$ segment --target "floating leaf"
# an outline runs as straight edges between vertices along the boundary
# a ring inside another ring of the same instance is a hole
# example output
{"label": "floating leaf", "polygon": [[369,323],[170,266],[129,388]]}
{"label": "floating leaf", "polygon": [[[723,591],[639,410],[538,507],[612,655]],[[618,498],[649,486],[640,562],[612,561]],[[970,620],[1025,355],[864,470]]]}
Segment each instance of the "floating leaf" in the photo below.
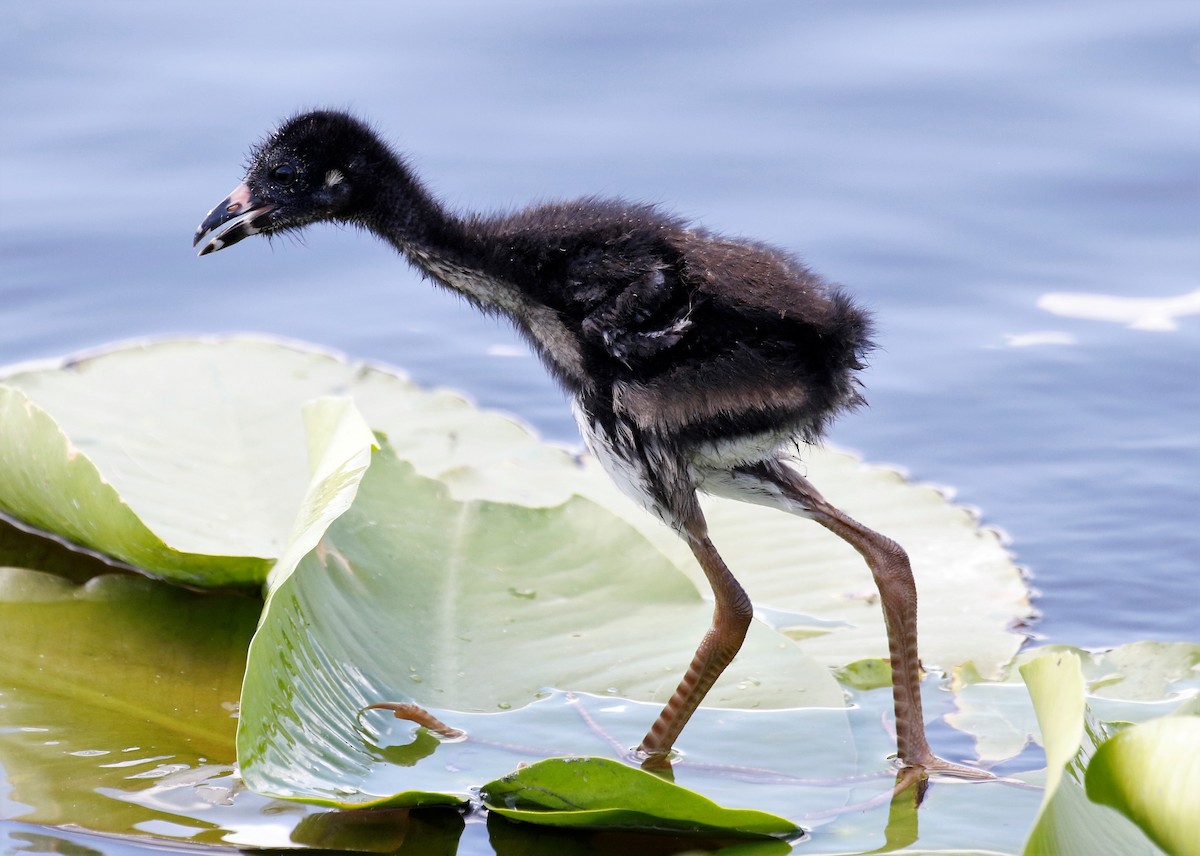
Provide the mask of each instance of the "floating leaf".
{"label": "floating leaf", "polygon": [[[308,483],[302,403],[326,395],[350,395],[372,429],[386,434],[395,452],[423,475],[445,482],[453,498],[552,507],[581,494],[621,515],[688,574],[705,597],[709,591],[686,547],[674,534],[619,494],[592,460],[581,464],[561,449],[539,442],[525,427],[499,414],[478,410],[457,394],[422,389],[393,372],[344,361],[316,348],[251,337],[135,344],[72,359],[58,365],[10,372],[3,380],[51,416],[69,439],[58,444],[59,457],[77,449],[148,530],[179,552],[218,557],[263,557],[238,570],[220,571],[221,560],[208,562],[214,585],[260,577],[284,548]],[[986,676],[996,677],[1022,641],[1008,627],[1031,614],[1026,587],[996,535],[931,488],[908,484],[898,474],[825,449],[803,448],[805,471],[834,503],[905,545],[912,555],[922,601],[921,630],[923,660],[946,669],[969,660]],[[857,553],[812,523],[743,503],[705,497],[705,507],[717,545],[751,594],[762,618],[804,645],[805,650],[829,666],[887,655],[882,616],[873,582]],[[26,479],[27,489],[14,490],[14,477],[29,461],[18,455],[13,461],[0,457],[0,508],[37,526],[27,505],[57,506],[78,491],[69,484]],[[121,540],[101,526],[86,543],[121,558]],[[144,552],[124,559],[162,576],[174,573],[172,562],[159,566]]]}
{"label": "floating leaf", "polygon": [[[1048,655],[1066,654],[1080,664],[1088,709],[1096,719],[1106,722],[1142,722],[1176,712],[1200,691],[1200,643],[1158,643],[1141,641],[1104,651],[1089,651],[1065,645],[1042,646],[1022,653],[1017,659],[1018,666]],[[1015,670],[1004,682],[986,681],[968,667],[955,671],[955,710],[945,720],[956,728],[975,737],[977,757],[986,761],[1001,761],[1018,755],[1030,742],[1040,742],[1037,719],[1028,689]]]}
{"label": "floating leaf", "polygon": [[[242,720],[249,753],[247,781],[260,774],[287,795],[340,805],[444,803],[526,758],[580,751],[595,721],[609,730],[600,747],[619,756],[644,733],[656,710],[621,698],[664,700],[674,687],[711,615],[697,572],[676,536],[618,496],[598,468],[539,442],[511,419],[478,411],[454,394],[421,390],[390,373],[274,342],[235,340],[149,344],[8,377],[18,422],[39,409],[55,418],[54,467],[90,459],[103,494],[93,521],[128,513],[156,538],[214,570],[212,581],[256,580],[285,549],[247,677],[244,704],[260,706]],[[798,649],[794,639],[832,663],[879,656],[886,650],[872,582],[859,557],[818,526],[748,505],[718,502],[707,507],[715,539],[770,621],[791,639],[756,624],[746,649],[710,697],[712,704],[761,708],[775,738],[761,739],[740,713],[703,707],[680,744],[690,760],[715,747],[719,760],[755,764],[772,776],[780,742],[801,731],[808,756],[855,753],[841,710],[820,712],[827,721],[808,732],[784,721],[805,722],[814,711],[771,711],[786,705],[841,704],[841,690]],[[1023,586],[997,539],[938,494],[834,452],[804,450],[809,473],[832,500],[910,547],[924,600],[922,635],[925,660],[946,665],[957,655],[992,673],[1018,642],[1006,625],[1029,610]],[[22,507],[54,506],[78,490],[70,480],[9,478],[29,462],[18,456],[0,463],[0,503],[20,517]],[[358,713],[367,703],[416,699],[469,732],[464,743],[444,742],[415,726],[387,723],[383,712]],[[330,405],[309,449],[299,416],[303,401],[328,394],[351,395],[367,419],[345,434],[349,410]],[[562,729],[542,725],[578,706],[553,688],[586,690],[613,703]],[[104,524],[89,544],[120,557],[119,527]],[[385,434],[391,446],[371,456],[368,426]],[[457,773],[423,783],[428,770],[447,767],[463,762]],[[177,573],[140,555],[127,559],[158,573]],[[531,735],[548,745],[512,749],[512,740]],[[862,766],[875,771],[886,751],[870,751]],[[294,725],[314,713],[320,735]],[[740,749],[748,742],[766,750],[766,761]],[[852,776],[855,763],[822,767]],[[308,483],[308,457],[319,466],[316,481]],[[284,770],[289,751],[296,753],[296,770]],[[231,575],[229,561],[251,562]]]}
{"label": "floating leaf", "polygon": [[[373,703],[413,701],[462,728],[453,716],[524,708],[552,687],[638,699],[666,701],[711,618],[711,609],[677,570],[621,520],[581,497],[553,509],[454,500],[442,483],[419,476],[386,447],[375,453],[351,504],[334,521],[309,514],[297,532],[298,549],[288,551],[276,570],[263,619],[250,650],[239,731],[239,754],[246,783],[261,792],[338,806],[417,805],[462,798],[471,788],[505,769],[481,770],[456,756],[450,778],[444,756],[458,750],[431,744],[432,763],[407,771],[398,769],[377,728],[383,712],[358,713]],[[810,662],[787,640],[760,625],[753,628],[742,653],[708,697],[713,705],[741,707],[840,706],[842,693],[827,671]],[[327,473],[361,471],[338,463],[340,456],[355,461],[371,446],[368,433],[348,420],[325,420],[332,447],[342,451],[325,457]],[[323,479],[315,480],[308,506],[324,506],[330,492]]]}
{"label": "floating leaf", "polygon": [[[999,678],[1024,640],[1010,628],[1031,614],[1027,587],[995,531],[982,528],[970,511],[950,504],[942,493],[928,486],[910,484],[898,472],[866,464],[846,454],[821,447],[802,447],[800,454],[805,475],[830,501],[864,523],[901,543],[910,555],[922,607],[919,611],[921,656],[925,665],[946,670],[969,660],[987,678]],[[801,643],[808,654],[831,667],[887,655],[887,644],[878,592],[864,563],[849,546],[814,523],[779,512],[728,499],[701,496],[714,543],[747,590],[764,620]],[[587,495],[618,511],[624,509],[629,521],[703,588],[704,582],[686,546],[616,495],[615,489],[598,477],[587,487]]]}
{"label": "floating leaf", "polygon": [[30,524],[154,574],[190,583],[220,586],[260,581],[271,564],[268,559],[237,555],[200,555],[172,547],[147,527],[94,465],[62,431],[52,418],[19,389],[0,384],[0,466],[3,476],[0,509]]}
{"label": "floating leaf", "polygon": [[660,829],[691,832],[735,832],[750,836],[792,837],[801,831],[790,821],[761,811],[722,808],[704,797],[670,783],[653,774],[608,759],[589,757],[548,759],[531,765],[483,786],[481,794],[489,809],[511,819],[547,825]]}

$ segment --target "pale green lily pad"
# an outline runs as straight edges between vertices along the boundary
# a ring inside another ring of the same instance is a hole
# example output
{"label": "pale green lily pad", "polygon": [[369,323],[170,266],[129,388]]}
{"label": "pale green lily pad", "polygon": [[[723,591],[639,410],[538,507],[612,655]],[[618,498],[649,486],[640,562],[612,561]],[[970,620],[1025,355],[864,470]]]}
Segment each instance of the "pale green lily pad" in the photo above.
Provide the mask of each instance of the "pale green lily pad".
{"label": "pale green lily pad", "polygon": [[[326,401],[312,411],[315,433],[329,440],[293,543],[276,569],[264,614],[249,655],[238,741],[243,779],[260,793],[336,806],[422,805],[464,798],[472,786],[503,773],[521,757],[489,761],[500,768],[482,770],[452,745],[426,745],[431,762],[400,771],[379,730],[380,712],[358,713],[377,702],[415,702],[447,719],[522,708],[556,688],[637,700],[666,702],[710,620],[711,608],[673,567],[621,520],[581,497],[551,509],[452,499],[443,483],[419,476],[385,445],[362,473],[363,456],[370,454],[371,436],[347,402]],[[808,660],[786,639],[757,624],[738,658],[709,694],[712,706],[742,708],[839,707],[842,693],[827,671]],[[343,513],[319,515],[332,501]],[[512,734],[529,732],[513,723]]]}
{"label": "pale green lily pad", "polygon": [[268,559],[238,554],[217,556],[193,553],[170,546],[146,525],[47,412],[32,401],[19,389],[0,384],[0,469],[0,510],[40,529],[52,532],[84,547],[91,548],[150,573],[188,583],[217,586],[253,583],[262,579],[271,563]]}
{"label": "pale green lily pad", "polygon": [[[10,372],[2,381],[21,390],[49,414],[151,532],[179,551],[222,556],[278,557],[284,548],[308,481],[300,406],[322,395],[350,395],[373,429],[385,433],[398,457],[410,462],[419,474],[445,482],[453,498],[553,507],[578,493],[620,514],[691,577],[704,597],[709,591],[685,546],[668,530],[620,495],[590,458],[581,463],[561,449],[542,443],[512,418],[476,409],[457,394],[421,389],[397,374],[364,364],[351,364],[316,348],[251,337],[144,343],[75,358],[59,365]],[[912,555],[923,607],[920,613],[923,661],[945,669],[971,660],[983,675],[996,678],[1022,641],[1009,627],[1031,615],[1027,589],[998,537],[932,488],[908,484],[896,473],[826,449],[802,448],[807,474],[832,501],[905,545]],[[759,616],[798,641],[809,655],[830,666],[887,655],[882,618],[873,584],[858,555],[817,525],[745,503],[704,499],[716,543],[759,607]],[[19,518],[28,519],[8,492],[6,477],[0,479],[0,505]],[[51,484],[42,503],[56,505],[71,491]],[[118,556],[116,546],[96,541],[94,548]]]}
{"label": "pale green lily pad", "polygon": [[[1107,651],[1090,651],[1063,645],[1043,646],[1021,653],[1015,664],[1019,666],[1050,654],[1067,654],[1079,663],[1088,708],[1097,719],[1106,722],[1143,722],[1174,713],[1200,693],[1200,643],[1171,643],[1135,642]],[[1017,756],[1028,744],[1041,742],[1036,714],[1027,688],[1017,668],[1003,681],[986,681],[968,667],[955,672],[955,710],[946,716],[947,723],[974,737],[978,757],[985,762],[997,762]]]}
{"label": "pale green lily pad", "polygon": [[575,491],[561,474],[578,466],[566,451],[543,443],[512,417],[477,409],[457,393],[421,388],[397,372],[346,360],[316,346],[256,336],[234,337],[122,344],[57,362],[8,370],[0,382],[25,392],[38,406],[51,413],[77,449],[89,458],[150,527],[182,550],[278,556],[287,543],[296,510],[309,483],[301,405],[319,397],[351,395],[371,426],[390,435],[393,447],[422,474],[461,487],[460,497],[545,506],[561,504]]}
{"label": "pale green lily pad", "polygon": [[1024,850],[1025,856],[1087,856],[1106,852],[1134,856],[1138,854],[1158,854],[1158,850],[1135,825],[1117,813],[1089,801],[1084,789],[1084,774],[1089,762],[1107,736],[1088,711],[1085,701],[1084,680],[1079,657],[1073,651],[1052,651],[1037,657],[1021,667],[1021,673],[1029,688],[1041,730],[1046,753],[1047,771],[1042,805]]}
{"label": "pale green lily pad", "polygon": [[[528,702],[553,686],[589,689],[600,696],[612,692],[637,698],[666,699],[706,626],[710,607],[704,605],[699,593],[625,524],[575,494],[606,502],[674,554],[677,565],[695,571],[677,539],[654,521],[631,508],[592,464],[579,465],[569,454],[540,443],[520,426],[501,416],[476,412],[462,399],[447,393],[427,393],[379,369],[350,365],[321,353],[282,347],[276,343],[242,339],[210,343],[161,343],[78,361],[68,371],[24,372],[8,379],[50,410],[88,455],[101,462],[101,480],[110,482],[122,502],[189,549],[225,549],[244,527],[228,524],[226,517],[245,523],[251,534],[267,533],[262,539],[245,538],[237,549],[281,552],[291,542],[294,554],[281,563],[275,595],[330,575],[322,560],[335,567],[357,548],[367,549],[365,532],[393,522],[393,507],[405,508],[404,499],[382,492],[387,509],[359,521],[362,531],[340,528],[354,517],[354,482],[363,465],[365,430],[357,431],[356,462],[335,459],[314,484],[327,495],[318,501],[310,501],[295,528],[296,511],[303,499],[303,479],[289,475],[294,463],[315,456],[319,465],[323,453],[307,454],[298,416],[301,402],[324,393],[350,393],[367,413],[367,424],[384,431],[399,451],[388,466],[399,465],[396,456],[416,458],[415,472],[394,479],[404,493],[421,475],[436,477],[430,484],[413,488],[409,499],[423,507],[432,504],[443,516],[425,522],[426,538],[431,531],[476,537],[483,553],[494,558],[492,566],[466,563],[474,572],[454,581],[485,589],[498,580],[506,584],[490,590],[489,599],[532,604],[546,611],[538,586],[512,581],[504,564],[525,565],[532,545],[574,554],[576,545],[594,542],[595,561],[638,555],[623,567],[633,575],[621,600],[597,595],[603,609],[594,609],[590,619],[611,628],[618,639],[597,657],[592,633],[575,644],[581,655],[569,658],[567,646],[549,647],[556,656],[547,657],[547,646],[527,639],[514,658],[526,661],[521,666],[529,671],[521,678],[490,667],[500,649],[484,632],[481,641],[463,633],[460,640],[435,639],[451,643],[431,652],[430,642],[410,635],[412,670],[428,664],[439,678],[481,677],[485,705],[533,708]],[[757,625],[743,655],[711,697],[712,703],[769,708],[783,705],[821,703],[840,704],[840,693],[826,674],[798,653],[795,643]],[[331,624],[336,629],[319,640],[320,644],[357,646],[352,637],[348,643],[339,628],[354,627],[360,635],[397,621],[400,614],[431,622],[434,613],[418,599],[414,612],[371,600],[376,596],[365,586],[339,608],[317,584],[305,590],[320,608],[316,612],[289,611],[295,604],[279,600],[276,613],[299,622],[288,629],[293,642],[312,628],[303,624],[319,613],[321,620],[312,624],[322,631]],[[884,651],[881,622],[874,629],[864,622],[856,624],[835,611],[823,618],[821,597],[804,616],[791,602],[773,601],[767,584],[763,615],[797,639],[816,634],[829,638],[829,651],[835,645],[834,634],[848,633],[877,655]],[[893,473],[863,467],[847,456],[832,455],[831,475],[819,476],[808,470],[834,500],[839,501],[829,481],[855,486],[865,495],[918,509],[949,507],[935,491],[903,485]],[[178,434],[190,443],[206,433],[237,452],[227,458],[201,450],[194,455],[186,443],[172,452],[180,460],[202,461],[207,479],[191,483],[192,467],[170,470],[170,488],[198,498],[198,505],[181,515],[167,510],[160,483],[144,489],[147,479],[154,481],[154,456],[139,458],[138,448],[173,442]],[[879,614],[870,594],[848,598],[841,580],[858,580],[871,592],[869,574],[849,549],[836,562],[801,563],[806,571],[835,581],[833,600],[842,607],[852,603],[854,615]],[[370,657],[355,659],[339,655],[318,661],[339,678],[350,677],[351,697],[365,687],[374,691],[376,677],[361,679],[360,673],[386,661],[395,653],[369,648]],[[411,551],[409,541],[389,546],[384,571],[412,559],[415,567],[434,568],[435,578],[447,568],[446,556],[459,561],[456,540],[440,556],[423,548]],[[155,402],[168,407],[182,422],[156,437],[155,431],[133,432],[116,446],[106,449],[108,429],[124,428],[133,412],[150,424]],[[810,523],[735,503],[736,513],[771,518],[771,528],[841,548],[841,543]],[[243,485],[247,473],[254,473],[259,452],[269,445],[274,456],[262,470],[266,475],[250,487],[254,502],[227,501],[220,491]],[[354,793],[325,792],[316,796],[332,804],[364,805],[372,801],[374,782],[365,787],[342,785]],[[781,591],[807,588],[786,561],[777,556],[770,563],[776,576],[764,579],[781,584]],[[727,556],[734,556],[739,530],[722,523],[722,511],[709,509],[713,528]],[[262,718],[264,730],[286,716],[290,699],[284,687]],[[394,767],[405,754],[386,742],[374,746],[372,762]],[[973,595],[961,604],[987,602],[974,591],[957,562],[940,570]],[[410,670],[390,675],[382,688],[426,683],[424,673]],[[621,578],[603,568],[584,580],[583,590],[593,592]],[[978,622],[964,622],[973,638],[994,640],[1005,631],[998,621],[982,634]],[[634,710],[639,717],[623,745],[633,745],[654,715]],[[384,735],[370,720],[353,722],[349,737]],[[317,757],[313,767],[319,791],[336,775]],[[493,523],[509,529],[532,526],[527,542],[515,545],[505,529],[488,530]],[[469,716],[461,696],[454,700],[460,708],[436,704],[448,694],[444,683],[431,707]],[[316,700],[344,714],[342,686]],[[423,791],[411,782],[402,783],[406,794],[462,792],[442,785]],[[953,524],[979,534],[974,520],[958,509],[952,514]],[[195,427],[217,414],[234,428],[208,431]],[[974,649],[979,661],[995,660],[997,647],[989,642]],[[744,547],[753,556],[755,543],[766,541],[761,532],[750,528]],[[106,413],[100,432],[88,427],[88,411]],[[734,568],[758,595],[754,569]],[[425,603],[444,608],[445,592],[434,589]],[[885,526],[868,518],[855,502],[842,502],[852,512],[884,530]],[[556,548],[539,527],[564,530]],[[830,741],[829,732],[819,730],[804,737],[819,744]],[[141,376],[143,367],[163,362],[170,369]],[[992,556],[999,540],[985,534],[980,540]],[[305,551],[332,520],[327,541]],[[280,728],[284,740],[308,738],[303,733]],[[355,573],[340,586],[342,595],[361,580]],[[382,615],[373,621],[363,619],[367,607],[379,608]],[[339,731],[346,720],[335,721],[334,745],[348,735]],[[689,729],[689,736],[700,732],[706,708]],[[390,786],[376,789],[385,800],[400,792]],[[906,490],[916,490],[928,501],[912,502]],[[497,769],[473,777],[473,784],[497,774]],[[91,399],[77,394],[81,385],[93,391]],[[71,460],[71,448],[64,444],[59,456]],[[879,758],[866,758],[866,768],[877,768]],[[400,593],[401,606],[409,605],[409,591]],[[137,390],[133,398],[121,399],[124,390]],[[316,568],[303,574],[303,564],[316,562]],[[222,468],[232,467],[240,472],[222,476]],[[893,529],[887,531],[904,541],[908,536]],[[418,590],[429,575],[417,575]],[[270,668],[255,680],[270,680]],[[455,664],[468,663],[469,669],[452,669]],[[57,494],[53,484],[47,495],[53,500]],[[432,747],[443,754],[450,744]],[[1020,579],[1003,557],[1013,579]],[[929,616],[927,591],[923,616]],[[822,454],[814,451],[809,455],[815,462]],[[549,666],[567,663],[567,671]],[[391,454],[376,453],[378,462]],[[602,621],[615,613],[617,621]],[[474,601],[463,601],[475,611]]]}
{"label": "pale green lily pad", "polygon": [[[0,686],[14,679],[8,663],[38,664],[38,672],[0,700],[0,764],[12,782],[8,802],[28,804],[30,822],[63,822],[118,832],[150,832],[167,823],[194,831],[193,841],[283,847],[319,820],[302,805],[267,802],[237,788],[213,766],[227,770],[232,748],[226,735],[223,759],[213,749],[201,763],[185,741],[136,743],[148,734],[142,710],[146,681],[135,672],[118,672],[103,682],[106,704],[92,705],[90,674],[98,667],[118,668],[131,650],[147,649],[146,675],[198,676],[190,691],[193,706],[216,711],[230,729],[231,699],[236,697],[237,646],[244,644],[257,616],[254,600],[182,592],[134,578],[124,578],[125,606],[111,580],[92,586],[110,595],[103,600],[88,599],[88,611],[71,623],[38,611],[40,602],[59,610],[60,594],[74,603],[84,597],[80,588],[38,572],[19,571],[23,579],[0,585],[12,599],[10,612],[0,605],[0,631],[8,660],[0,659]],[[771,811],[814,831],[802,852],[868,852],[894,839],[886,801],[874,808],[859,804],[888,790],[888,778],[864,779],[889,749],[878,723],[890,704],[886,689],[856,694],[860,709],[851,710],[853,738],[835,726],[841,711],[725,711],[702,708],[687,734],[688,762],[677,766],[677,781],[721,804]],[[623,747],[635,742],[657,708],[607,697],[580,696],[572,703],[559,694],[515,711],[454,716],[450,723],[466,728],[472,740],[445,744],[411,724],[394,720],[385,712],[370,712],[365,724],[380,734],[374,745],[398,768],[431,747],[454,763],[465,759],[475,740],[477,784],[487,781],[485,770],[515,768],[513,750],[487,757],[487,741],[530,747],[519,759],[532,762],[558,752],[611,752],[606,735]],[[907,852],[942,853],[1020,851],[1021,838],[1037,812],[1039,792],[1001,783],[963,784],[937,782],[921,810],[910,814]],[[215,657],[234,673],[219,682],[206,678],[211,646],[218,642],[230,648]],[[167,727],[191,728],[194,713],[175,711],[173,693],[164,694]],[[1188,709],[1188,678],[1183,675],[1164,689],[1178,710]],[[1169,662],[1181,660],[1176,649],[1140,645],[1143,668],[1154,671],[1154,650]],[[248,609],[231,630],[208,617],[228,615],[233,604]],[[45,630],[69,623],[81,649],[61,644],[62,634]],[[749,778],[740,765],[772,766],[777,775]],[[143,775],[190,763],[191,768],[153,779]],[[180,610],[180,602],[207,608],[207,613]],[[546,843],[537,833],[525,832],[525,843]],[[580,709],[586,710],[596,729],[584,726]],[[927,706],[941,696],[929,687]],[[1162,710],[1148,701],[1128,703]],[[137,745],[146,752],[124,752]]]}
{"label": "pale green lily pad", "polygon": [[1089,693],[1098,698],[1134,702],[1154,702],[1162,699],[1179,698],[1200,692],[1200,642],[1157,642],[1143,641],[1100,652],[1078,651],[1083,675],[1088,685]]}
{"label": "pale green lily pad", "polygon": [[303,366],[284,366],[272,361],[269,348],[252,355],[212,344],[163,342],[130,345],[0,377],[0,381],[27,394],[36,405],[51,414],[77,451],[91,460],[109,483],[153,532],[180,551],[202,554],[277,557],[289,535],[292,521],[308,483],[301,412],[291,401],[320,396],[300,392],[307,379]]}
{"label": "pale green lily pad", "polygon": [[[911,555],[924,609],[920,613],[922,658],[927,666],[947,669],[970,660],[987,677],[999,677],[1025,639],[1011,628],[1033,617],[1027,585],[996,531],[982,527],[973,512],[950,503],[943,493],[927,485],[913,485],[895,470],[867,464],[847,453],[824,447],[802,446],[799,451],[805,473],[836,505],[903,544]],[[684,542],[620,493],[592,457],[585,456],[567,473],[561,451],[540,444],[519,425],[489,412],[472,412],[470,403],[445,392],[415,408],[407,396],[396,395],[394,379],[376,369],[362,372],[350,391],[371,427],[387,434],[398,456],[412,463],[419,473],[445,481],[453,497],[555,506],[572,494],[582,495],[619,514],[686,573],[706,598],[708,586]],[[760,618],[800,643],[807,654],[830,667],[887,655],[887,643],[877,591],[861,558],[844,543],[814,523],[742,502],[701,496],[715,543],[754,601]],[[509,455],[496,454],[501,442]]]}
{"label": "pale green lily pad", "polygon": [[[72,625],[81,649],[61,644],[60,619],[36,611],[30,594],[13,606],[30,620],[0,625],[9,660],[41,666],[31,685],[18,682],[0,703],[0,766],[17,786],[6,791],[0,774],[0,794],[29,807],[22,820],[66,823],[114,832],[184,836],[194,843],[239,844],[247,847],[334,846],[329,828],[370,826],[371,820],[322,815],[319,808],[267,800],[240,788],[229,772],[233,751],[227,730],[223,752],[193,753],[186,741],[142,743],[157,733],[144,722],[145,672],[118,672],[103,684],[106,704],[92,705],[88,670],[119,667],[128,650],[145,649],[147,672],[194,680],[190,698],[194,707],[218,711],[227,729],[232,729],[240,648],[255,625],[258,604],[251,598],[189,593],[127,577],[130,601],[98,601]],[[867,694],[852,711],[822,709],[745,711],[701,708],[685,736],[686,758],[675,769],[677,782],[723,805],[769,811],[813,830],[824,846],[803,849],[823,853],[873,850],[888,819],[887,800],[871,808],[892,782],[880,760],[894,747],[880,723],[891,705],[886,689]],[[604,695],[554,695],[517,710],[479,714],[443,713],[449,723],[468,730],[468,741],[444,743],[412,724],[395,720],[385,711],[369,711],[361,721],[379,737],[371,745],[384,757],[401,788],[414,762],[427,758],[468,768],[456,781],[478,785],[525,762],[571,752],[611,757],[637,741],[659,707]],[[929,804],[919,812],[919,841],[938,851],[969,842],[1008,852],[1037,808],[1037,792],[1008,788],[938,785]],[[171,727],[189,729],[196,721],[187,707],[176,710],[173,693],[164,693],[166,717]],[[526,830],[512,853],[535,852],[534,844],[554,848],[557,839]],[[46,575],[23,571],[33,577],[32,592],[77,591]],[[206,664],[213,656],[232,672],[220,682],[209,679]],[[1012,821],[1006,838],[989,828],[986,819],[999,815]],[[963,818],[979,817],[980,834],[963,838]],[[209,617],[228,617],[241,604],[234,630]],[[208,609],[207,613],[179,609],[181,601]],[[81,670],[57,665],[64,658],[84,664]],[[0,661],[0,688],[12,676]],[[926,705],[943,694],[930,687]],[[114,593],[111,582],[94,585]]]}
{"label": "pale green lily pad", "polygon": [[[1032,616],[1028,589],[997,532],[981,527],[972,512],[951,504],[933,487],[911,484],[895,471],[863,463],[850,455],[822,447],[800,448],[805,475],[829,500],[857,519],[901,543],[910,554],[922,607],[919,611],[921,657],[927,667],[947,670],[969,661],[986,677],[999,678],[1024,640],[1011,626]],[[860,557],[849,546],[814,523],[779,512],[732,500],[701,496],[714,543],[747,590],[764,620],[794,639],[813,657],[831,667],[887,655],[886,635],[876,587]],[[586,487],[587,495],[623,513],[703,589],[705,583],[685,545],[634,509],[597,471]]]}
{"label": "pale green lily pad", "polygon": [[761,811],[724,808],[703,797],[672,784],[655,775],[602,757],[549,758],[484,785],[480,794],[489,809],[511,819],[547,825],[655,829],[700,833],[733,831],[750,836],[792,837],[801,831],[788,820]]}
{"label": "pale green lily pad", "polygon": [[1099,748],[1089,764],[1086,776],[1087,796],[1095,802],[1113,807],[1135,823],[1165,851],[1176,856],[1197,856],[1200,852],[1200,718],[1193,716],[1169,716],[1131,727],[1117,734]]}

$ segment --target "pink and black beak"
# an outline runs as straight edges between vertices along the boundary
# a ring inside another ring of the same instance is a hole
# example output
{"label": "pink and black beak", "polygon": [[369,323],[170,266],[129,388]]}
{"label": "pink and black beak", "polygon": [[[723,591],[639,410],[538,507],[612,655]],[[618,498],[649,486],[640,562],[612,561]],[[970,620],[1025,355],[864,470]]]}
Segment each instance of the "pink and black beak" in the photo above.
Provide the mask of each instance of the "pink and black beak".
{"label": "pink and black beak", "polygon": [[223,249],[252,235],[271,230],[272,215],[277,205],[261,201],[246,184],[242,182],[229,196],[210,211],[196,231],[193,243],[199,250],[200,256]]}

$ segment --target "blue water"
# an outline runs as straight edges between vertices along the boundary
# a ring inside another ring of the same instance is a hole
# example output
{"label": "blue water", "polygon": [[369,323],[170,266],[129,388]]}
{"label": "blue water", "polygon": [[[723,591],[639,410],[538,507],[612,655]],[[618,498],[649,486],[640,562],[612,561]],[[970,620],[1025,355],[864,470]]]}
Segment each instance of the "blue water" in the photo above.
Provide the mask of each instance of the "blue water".
{"label": "blue water", "polygon": [[[310,4],[65,2],[11,5],[0,18],[0,363],[52,356],[134,336],[254,330],[293,336],[401,367],[422,383],[460,388],[485,405],[516,413],[553,441],[579,442],[565,402],[511,331],[425,284],[371,237],[325,226],[297,240],[253,241],[199,260],[189,246],[196,223],[237,182],[248,145],[294,109],[320,105],[349,107],[368,117],[410,155],[434,189],[455,207],[494,210],[548,198],[601,192],[663,203],[707,226],[784,245],[861,297],[877,314],[881,346],[866,377],[871,406],[836,425],[831,440],[945,486],[1008,534],[1017,560],[1032,571],[1045,639],[1086,646],[1200,638],[1200,96],[1200,8],[1189,0],[1142,2],[686,2],[670,0]],[[1098,321],[1095,298],[1064,315],[1049,311],[1059,294],[1166,299],[1194,296],[1147,325],[1145,308]]]}
{"label": "blue water", "polygon": [[143,335],[262,329],[402,366],[421,382],[463,389],[482,403],[518,414],[554,441],[578,442],[561,396],[508,328],[429,288],[369,236],[325,227],[297,241],[252,241],[203,260],[192,257],[189,238],[201,216],[237,182],[248,145],[286,113],[313,104],[347,106],[369,117],[409,152],[435,189],[454,206],[493,210],[540,199],[596,192],[663,202],[709,226],[782,244],[860,295],[878,314],[882,345],[867,376],[871,409],[842,420],[831,439],[945,486],[1010,535],[1017,559],[1033,572],[1046,639],[1089,646],[1200,637],[1200,316],[1181,315],[1174,331],[1131,329],[1123,323],[1056,316],[1037,306],[1047,292],[1169,298],[1200,289],[1200,12],[1191,3],[942,3],[557,3],[360,4],[347,11],[238,4],[30,3],[3,16],[0,143],[0,361],[11,362]]}

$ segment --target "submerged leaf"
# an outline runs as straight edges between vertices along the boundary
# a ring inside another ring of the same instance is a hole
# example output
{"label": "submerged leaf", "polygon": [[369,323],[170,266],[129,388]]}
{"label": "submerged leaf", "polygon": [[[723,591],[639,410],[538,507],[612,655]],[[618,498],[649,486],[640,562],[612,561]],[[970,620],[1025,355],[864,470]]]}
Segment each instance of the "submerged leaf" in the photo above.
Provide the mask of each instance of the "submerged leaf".
{"label": "submerged leaf", "polygon": [[0,568],[0,766],[7,776],[6,807],[22,806],[25,821],[47,824],[70,823],[92,829],[124,832],[153,814],[135,805],[134,793],[177,771],[200,772],[215,767],[228,775],[234,762],[235,713],[246,650],[261,605],[256,598],[192,593],[130,575],[104,574],[81,586],[35,569]]}

